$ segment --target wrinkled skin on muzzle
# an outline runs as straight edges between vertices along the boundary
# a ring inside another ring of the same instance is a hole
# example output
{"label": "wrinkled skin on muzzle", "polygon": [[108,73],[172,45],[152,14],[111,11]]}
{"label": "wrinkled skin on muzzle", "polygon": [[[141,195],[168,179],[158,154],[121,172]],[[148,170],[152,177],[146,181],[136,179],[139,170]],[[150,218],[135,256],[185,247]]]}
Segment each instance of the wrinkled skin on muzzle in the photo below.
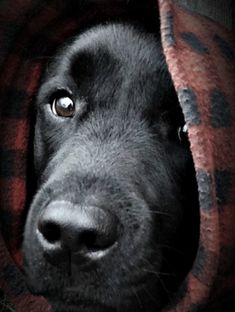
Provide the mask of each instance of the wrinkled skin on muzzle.
{"label": "wrinkled skin on muzzle", "polygon": [[26,280],[32,292],[47,297],[55,311],[78,311],[82,312],[115,311],[158,311],[169,299],[170,294],[177,288],[192,263],[196,251],[198,227],[197,195],[193,164],[186,135],[178,133],[184,124],[183,116],[165,64],[159,38],[126,24],[93,27],[61,49],[47,69],[37,99],[37,119],[35,129],[35,163],[38,179],[38,188],[27,217],[23,242]]}

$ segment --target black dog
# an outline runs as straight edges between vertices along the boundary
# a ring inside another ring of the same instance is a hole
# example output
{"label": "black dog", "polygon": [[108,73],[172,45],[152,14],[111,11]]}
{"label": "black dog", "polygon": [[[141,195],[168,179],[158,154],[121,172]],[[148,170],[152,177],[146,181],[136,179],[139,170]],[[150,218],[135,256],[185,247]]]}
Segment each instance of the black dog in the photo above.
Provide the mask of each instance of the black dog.
{"label": "black dog", "polygon": [[55,57],[54,61],[48,68],[39,92],[37,103],[37,116],[35,140],[35,161],[39,182],[39,187],[28,214],[24,236],[25,270],[29,286],[33,293],[44,295],[51,303],[55,311],[103,312],[158,311],[170,300],[172,294],[184,277],[192,262],[197,245],[198,222],[196,185],[192,160],[186,135],[182,130],[184,121],[163,55],[159,37],[128,23],[112,23],[91,28],[63,48]]}

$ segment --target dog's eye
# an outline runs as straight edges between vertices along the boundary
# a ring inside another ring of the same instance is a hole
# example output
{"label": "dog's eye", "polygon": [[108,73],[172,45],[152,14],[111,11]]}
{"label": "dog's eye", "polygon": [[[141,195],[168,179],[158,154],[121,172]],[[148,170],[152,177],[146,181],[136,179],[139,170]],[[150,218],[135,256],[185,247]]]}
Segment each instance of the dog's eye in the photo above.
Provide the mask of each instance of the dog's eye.
{"label": "dog's eye", "polygon": [[54,99],[52,105],[52,111],[56,116],[63,117],[73,117],[75,113],[75,104],[70,97],[63,97]]}
{"label": "dog's eye", "polygon": [[186,124],[185,125],[178,128],[178,137],[180,141],[183,141],[188,140],[188,128]]}

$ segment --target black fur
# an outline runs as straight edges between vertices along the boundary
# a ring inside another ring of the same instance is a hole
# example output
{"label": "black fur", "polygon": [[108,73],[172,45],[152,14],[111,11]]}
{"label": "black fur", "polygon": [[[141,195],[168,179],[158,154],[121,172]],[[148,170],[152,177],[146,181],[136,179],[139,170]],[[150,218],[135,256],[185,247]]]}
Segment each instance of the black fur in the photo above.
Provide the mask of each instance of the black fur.
{"label": "black fur", "polygon": [[[189,269],[196,251],[198,230],[197,193],[193,166],[188,141],[178,139],[178,129],[184,125],[183,116],[164,59],[159,36],[128,22],[96,26],[75,38],[61,49],[48,67],[38,95],[37,104],[37,118],[35,134],[35,162],[38,178],[38,190],[29,211],[25,228],[24,241],[25,270],[29,286],[32,292],[44,295],[52,304],[55,311],[103,312],[158,311],[168,302]],[[75,204],[79,207],[95,205],[111,212],[118,220],[121,229],[117,247],[101,260],[89,265],[77,263],[69,258],[58,262],[47,257],[37,238],[36,229],[38,221],[50,202],[61,200]],[[54,115],[51,108],[54,97],[69,95],[76,104],[76,115],[72,118],[62,118]]]}

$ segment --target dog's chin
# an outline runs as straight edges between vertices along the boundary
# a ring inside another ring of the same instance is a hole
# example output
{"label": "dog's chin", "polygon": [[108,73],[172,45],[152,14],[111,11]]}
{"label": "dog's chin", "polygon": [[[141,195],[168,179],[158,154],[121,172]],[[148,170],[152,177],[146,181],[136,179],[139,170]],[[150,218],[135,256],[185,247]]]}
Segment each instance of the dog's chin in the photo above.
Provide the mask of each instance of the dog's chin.
{"label": "dog's chin", "polygon": [[58,312],[104,312],[115,312],[116,310],[115,308],[102,305],[98,303],[94,303],[89,301],[82,301],[77,304],[74,304],[69,302],[65,302],[61,300],[58,300],[58,298],[48,298],[48,302],[49,302],[53,310],[53,311]]}
{"label": "dog's chin", "polygon": [[104,297],[99,299],[101,300],[94,301],[87,299],[78,299],[79,295],[76,297],[71,298],[65,297],[60,298],[51,296],[47,297],[46,298],[52,307],[53,312],[110,312],[116,312],[120,311],[125,312],[129,312],[133,311],[138,312],[154,312],[159,311],[162,305],[162,294],[161,296],[161,300],[158,300],[157,296],[152,295],[154,294],[147,293],[147,289],[146,292],[138,293],[138,290],[130,297],[117,298],[113,298],[113,300],[107,299],[107,303]]}
{"label": "dog's chin", "polygon": [[128,312],[132,311],[139,312],[157,312],[165,303],[166,295],[162,287],[154,285],[151,289],[148,285],[143,285],[139,287],[134,286],[129,289],[122,289],[118,292],[113,293],[110,289],[105,292],[105,288],[101,294],[97,289],[97,293],[93,293],[94,289],[88,293],[87,289],[82,288],[76,292],[72,291],[46,290],[42,288],[39,290],[34,284],[29,287],[32,294],[45,298],[51,306],[53,312],[118,312],[116,311]]}
{"label": "dog's chin", "polygon": [[27,279],[29,288],[34,295],[43,296],[50,304],[53,312],[119,312],[117,311],[128,312],[134,311],[137,312],[153,312],[160,311],[160,308],[165,305],[167,295],[162,285],[163,281],[158,283],[155,278],[150,280],[147,277],[139,283],[128,283],[128,286],[113,290],[109,285],[103,285],[102,289],[97,288],[86,285],[73,287],[63,286],[59,289],[55,289],[55,284],[51,285],[51,287],[43,287],[42,283],[37,284],[35,280]]}

